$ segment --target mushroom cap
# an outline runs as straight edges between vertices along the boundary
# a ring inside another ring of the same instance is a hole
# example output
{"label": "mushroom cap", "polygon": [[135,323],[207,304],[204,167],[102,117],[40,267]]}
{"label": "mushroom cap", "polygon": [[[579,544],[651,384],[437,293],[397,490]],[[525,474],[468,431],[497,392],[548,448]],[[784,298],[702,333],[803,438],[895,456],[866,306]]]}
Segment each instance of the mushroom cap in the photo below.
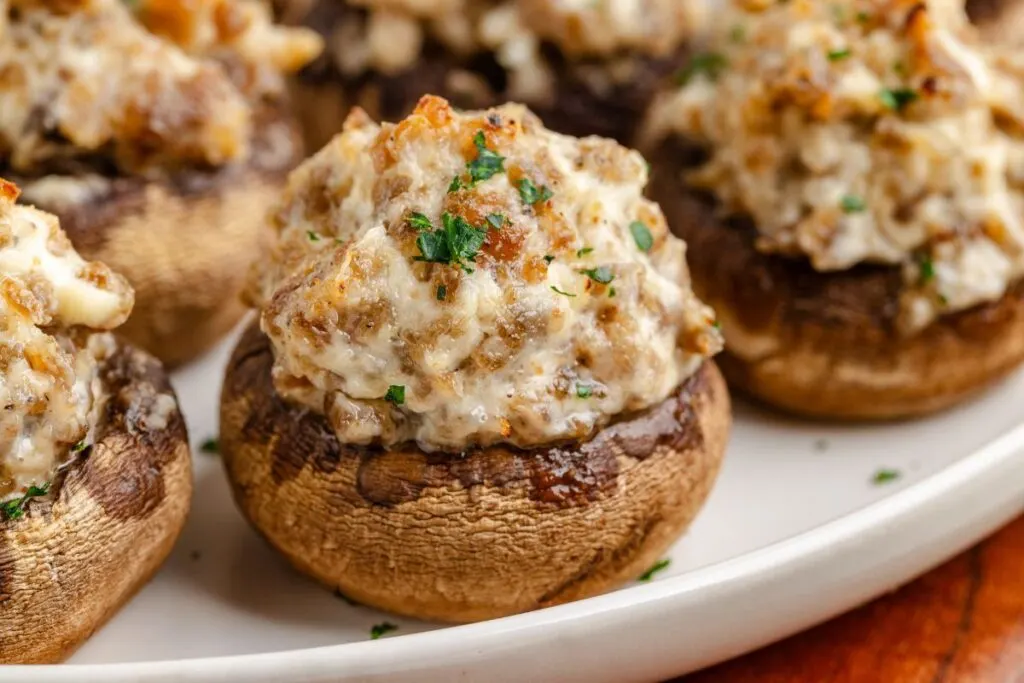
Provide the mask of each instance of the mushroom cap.
{"label": "mushroom cap", "polygon": [[730,423],[730,404],[724,381],[709,360],[668,399],[641,413],[621,417],[589,441],[528,450],[497,446],[457,454],[425,452],[411,444],[389,451],[340,444],[323,417],[285,403],[274,392],[271,377],[273,359],[267,338],[253,325],[241,339],[228,366],[221,404],[221,452],[236,501],[250,523],[299,570],[359,602],[408,616],[450,622],[465,622],[498,617],[579,599],[611,589],[646,570],[688,526],[709,494],[724,454]]}
{"label": "mushroom cap", "polygon": [[34,194],[35,179],[17,179],[24,190],[23,200],[57,215],[77,251],[86,259],[103,262],[127,278],[135,290],[136,304],[131,316],[118,333],[172,367],[187,362],[212,346],[244,316],[246,309],[240,299],[250,265],[260,256],[264,219],[291,167],[302,158],[302,144],[295,121],[281,108],[261,112],[249,163],[210,170],[183,170],[162,178],[125,177],[111,178],[99,192]]}
{"label": "mushroom cap", "polygon": [[[685,62],[690,50],[685,42],[666,56],[654,56],[637,53],[629,60],[608,60],[617,66],[607,66],[599,59],[570,60],[553,51],[546,54],[552,61],[553,97],[541,101],[509,96],[510,74],[491,52],[461,55],[440,46],[423,52],[412,68],[389,74],[374,71],[368,74],[346,75],[339,71],[329,48],[306,69],[290,78],[290,90],[309,150],[319,149],[340,131],[349,111],[358,105],[375,120],[396,121],[408,116],[423,95],[434,94],[463,109],[485,109],[513,99],[527,105],[552,130],[579,137],[598,135],[629,144],[655,92]],[[365,33],[366,10],[349,0],[276,1],[277,12],[285,23],[303,25],[317,31],[329,46],[334,36]],[[617,82],[608,76],[607,72],[628,70],[629,78]]]}
{"label": "mushroom cap", "polygon": [[952,406],[1004,376],[1024,362],[1024,283],[1018,281],[1000,300],[942,317],[913,336],[899,333],[896,324],[903,281],[899,266],[860,265],[845,271],[822,273],[803,261],[762,253],[755,248],[756,230],[752,225],[722,220],[713,199],[706,192],[688,191],[680,178],[694,161],[694,153],[677,140],[664,140],[649,157],[653,170],[649,193],[661,206],[672,230],[688,243],[688,257],[695,294],[715,309],[725,334],[727,351],[718,360],[730,385],[782,409],[805,416],[854,420],[900,419],[926,414]]}
{"label": "mushroom cap", "polygon": [[101,367],[100,374],[108,399],[95,430],[93,448],[66,467],[52,486],[52,496],[30,500],[21,518],[0,520],[0,620],[4,631],[0,642],[0,664],[57,662],[65,658],[114,614],[155,573],[169,553],[186,519],[192,488],[190,451],[185,424],[179,411],[160,396],[175,396],[162,366],[151,356],[123,344]]}

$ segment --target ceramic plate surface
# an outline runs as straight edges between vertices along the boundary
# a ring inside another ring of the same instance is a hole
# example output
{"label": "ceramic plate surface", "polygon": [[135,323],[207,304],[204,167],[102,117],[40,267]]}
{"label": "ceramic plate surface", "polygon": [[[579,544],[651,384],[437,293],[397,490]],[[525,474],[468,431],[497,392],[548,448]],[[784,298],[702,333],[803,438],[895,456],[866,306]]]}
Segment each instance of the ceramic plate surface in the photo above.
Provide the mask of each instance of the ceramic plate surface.
{"label": "ceramic plate surface", "polygon": [[[196,448],[195,500],[189,523],[169,562],[151,583],[64,666],[0,669],[0,681],[44,683],[198,682],[293,683],[321,681],[645,681],[667,678],[733,656],[812,625],[901,584],[979,539],[1024,509],[1024,374],[959,409],[921,422],[853,428],[798,422],[737,401],[735,429],[726,464],[708,505],[691,530],[670,552],[671,564],[651,581],[581,602],[476,625],[443,628],[352,606],[294,573],[247,525],[235,510],[217,456],[201,453],[198,445],[215,434],[219,385],[230,342],[176,375],[175,380]],[[370,628],[387,620],[399,628],[381,640],[369,641]],[[894,474],[893,480],[878,484],[875,475],[884,470]]]}

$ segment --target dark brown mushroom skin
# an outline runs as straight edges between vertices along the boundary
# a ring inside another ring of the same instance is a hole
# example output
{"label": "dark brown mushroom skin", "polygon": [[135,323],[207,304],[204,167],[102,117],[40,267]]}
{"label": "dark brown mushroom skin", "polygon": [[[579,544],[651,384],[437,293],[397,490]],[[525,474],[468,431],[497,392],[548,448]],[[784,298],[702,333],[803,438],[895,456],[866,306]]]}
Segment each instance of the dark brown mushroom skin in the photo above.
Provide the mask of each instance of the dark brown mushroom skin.
{"label": "dark brown mushroom skin", "polygon": [[852,419],[885,419],[915,416],[952,406],[1014,370],[1024,361],[1024,283],[1017,282],[1001,300],[943,317],[915,335],[901,334],[896,325],[903,279],[898,267],[862,265],[846,271],[825,273],[814,270],[806,261],[763,253],[755,248],[756,230],[749,220],[725,217],[711,195],[686,187],[684,174],[701,162],[701,152],[672,137],[649,146],[652,177],[648,193],[663,208],[671,229],[688,243],[688,257],[695,293],[715,309],[723,323],[727,349],[719,361],[730,385],[780,407],[803,415]]}
{"label": "dark brown mushroom skin", "polygon": [[177,408],[167,411],[158,407],[158,395],[175,396],[165,371],[153,357],[123,344],[102,367],[100,376],[109,397],[95,430],[94,444],[53,481],[50,496],[30,500],[21,518],[0,520],[0,621],[4,631],[0,643],[0,664],[52,663],[65,659],[145,584],[167,557],[186,519],[192,491],[190,451],[185,423]]}
{"label": "dark brown mushroom skin", "polygon": [[[246,312],[239,295],[251,264],[260,255],[261,225],[289,171],[304,155],[297,123],[282,105],[260,109],[251,156],[247,162],[214,169],[184,168],[149,177],[119,175],[98,161],[77,162],[41,171],[35,178],[8,173],[24,190],[21,200],[57,215],[72,244],[84,258],[103,262],[129,279],[136,293],[136,304],[131,317],[118,331],[130,342],[159,357],[167,366],[176,366],[195,358],[231,330]],[[80,200],[66,197],[40,199],[33,195],[33,181],[46,176],[82,177],[97,173],[107,179],[103,191]]]}
{"label": "dark brown mushroom skin", "polygon": [[[339,72],[328,49],[294,79],[292,94],[302,119],[308,149],[319,149],[338,132],[351,106],[360,106],[375,120],[398,121],[410,113],[424,94],[439,95],[461,109],[485,109],[512,99],[508,91],[508,74],[490,52],[465,57],[454,54],[442,45],[428,40],[414,68],[394,75],[371,71],[353,78]],[[544,45],[544,53],[555,74],[557,83],[553,102],[524,101],[549,129],[578,137],[596,135],[630,143],[649,103],[659,86],[681,66],[688,52],[684,45],[667,57],[630,56],[631,77],[599,91],[588,72],[602,72],[605,62],[597,59],[570,61],[554,45]],[[285,23],[300,23],[316,31],[330,44],[330,37],[346,25],[357,24],[361,32],[366,21],[366,11],[343,0],[316,0],[305,13],[289,12],[289,2],[278,3]],[[470,74],[487,88],[470,91],[462,88],[450,77],[454,71]]]}
{"label": "dark brown mushroom skin", "polygon": [[606,426],[591,441],[526,451],[499,446],[457,454],[427,453],[410,444],[391,451],[340,444],[324,418],[286,403],[274,393],[270,372],[274,360],[267,338],[254,326],[242,338],[228,366],[221,403],[221,452],[236,501],[252,525],[302,572],[364,604],[415,617],[454,622],[492,618],[574,600],[611,589],[645,571],[689,525],[710,491],[724,452],[730,421],[728,393],[715,366],[708,361],[664,403]]}

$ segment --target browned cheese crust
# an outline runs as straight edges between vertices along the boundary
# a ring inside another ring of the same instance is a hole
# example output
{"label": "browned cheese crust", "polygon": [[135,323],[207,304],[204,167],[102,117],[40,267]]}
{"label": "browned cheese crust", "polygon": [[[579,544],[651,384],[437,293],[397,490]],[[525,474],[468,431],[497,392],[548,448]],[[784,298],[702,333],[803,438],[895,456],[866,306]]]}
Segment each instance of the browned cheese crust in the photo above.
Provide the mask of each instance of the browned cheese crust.
{"label": "browned cheese crust", "polygon": [[710,196],[686,190],[680,176],[696,163],[695,155],[677,142],[665,141],[648,157],[652,162],[651,197],[662,206],[672,230],[686,241],[695,294],[715,309],[725,334],[727,349],[719,362],[731,385],[781,408],[807,416],[850,419],[896,419],[930,413],[953,405],[1011,372],[1024,361],[1024,283],[1017,283],[1001,300],[943,317],[913,336],[903,336],[895,329],[903,280],[898,267],[858,266],[845,272],[821,273],[805,262],[764,254],[755,248],[756,229],[739,221],[722,221]]}
{"label": "browned cheese crust", "polygon": [[[352,107],[359,106],[377,121],[398,121],[409,114],[423,95],[438,95],[461,109],[485,109],[510,100],[523,100],[508,95],[508,75],[492,54],[478,54],[469,58],[457,56],[437,43],[428,41],[414,69],[391,75],[374,71],[355,77],[347,77],[337,70],[326,52],[290,81],[291,97],[302,126],[308,150],[319,149],[341,130],[345,118]],[[685,62],[686,48],[667,58],[637,57],[639,66],[629,81],[599,93],[588,84],[583,71],[600,63],[593,60],[573,63],[561,56],[555,47],[546,45],[544,54],[553,66],[556,80],[554,101],[547,103],[524,101],[549,129],[578,137],[597,135],[629,144],[644,113],[658,87]],[[316,0],[306,15],[284,17],[286,22],[300,23],[317,31],[325,40],[348,24],[365,22],[365,9],[351,6],[343,0]],[[462,70],[473,75],[476,84],[483,83],[486,87],[462,88],[460,80],[450,78],[452,70]]]}
{"label": "browned cheese crust", "polygon": [[[239,297],[249,267],[261,252],[260,238],[263,221],[289,169],[302,158],[302,144],[296,125],[282,110],[263,114],[255,127],[258,132],[249,164],[210,171],[188,170],[158,181],[126,176],[112,179],[106,192],[79,202],[36,203],[39,208],[56,214],[77,251],[86,259],[104,262],[127,278],[135,290],[136,304],[130,319],[117,331],[132,343],[151,352],[171,367],[191,360],[214,344],[239,321],[246,311]],[[30,197],[31,180],[19,179]]]}
{"label": "browned cheese crust", "polygon": [[143,353],[122,345],[104,365],[100,374],[109,396],[91,451],[70,465],[54,485],[55,496],[31,500],[22,518],[0,521],[0,619],[4,634],[0,640],[0,663],[50,663],[65,659],[150,579],[168,555],[186,519],[192,488],[190,455],[185,424],[176,408],[168,415],[153,417],[154,399],[160,394],[174,395],[169,382],[158,361]]}
{"label": "browned cheese crust", "polygon": [[672,396],[651,409],[612,424],[587,443],[525,451],[499,446],[460,454],[426,453],[412,445],[390,451],[341,445],[323,417],[287,405],[274,394],[270,373],[273,359],[266,337],[254,326],[243,336],[228,366],[221,407],[221,451],[237,503],[253,525],[302,572],[362,603],[413,617],[452,622],[464,622],[493,618],[576,600],[606,591],[642,573],[685,530],[710,492],[725,449],[730,419],[728,393],[715,365],[709,361]]}

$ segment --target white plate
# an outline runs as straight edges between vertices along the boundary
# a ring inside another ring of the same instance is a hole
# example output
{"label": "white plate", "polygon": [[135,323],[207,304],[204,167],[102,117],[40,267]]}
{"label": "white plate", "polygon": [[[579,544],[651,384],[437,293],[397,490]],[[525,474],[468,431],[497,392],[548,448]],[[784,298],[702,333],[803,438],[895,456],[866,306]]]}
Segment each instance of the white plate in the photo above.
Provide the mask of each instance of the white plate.
{"label": "white plate", "polygon": [[[245,524],[233,507],[217,457],[197,452],[195,501],[190,521],[173,555],[156,579],[64,666],[0,669],[0,681],[81,683],[237,681],[287,683],[337,681],[647,681],[670,677],[738,654],[807,627],[895,587],[972,543],[1024,509],[1024,376],[1018,376],[970,404],[937,418],[914,423],[853,428],[801,423],[742,404],[736,406],[736,425],[727,463],[707,508],[689,534],[671,550],[672,564],[652,581],[582,602],[476,625],[440,628],[349,605],[291,571]],[[215,433],[217,396],[227,343],[209,357],[177,374],[175,379],[196,446]],[[395,634],[370,642],[370,627],[385,620],[400,625]],[[881,467],[900,471],[900,479],[880,486],[871,481]]]}

